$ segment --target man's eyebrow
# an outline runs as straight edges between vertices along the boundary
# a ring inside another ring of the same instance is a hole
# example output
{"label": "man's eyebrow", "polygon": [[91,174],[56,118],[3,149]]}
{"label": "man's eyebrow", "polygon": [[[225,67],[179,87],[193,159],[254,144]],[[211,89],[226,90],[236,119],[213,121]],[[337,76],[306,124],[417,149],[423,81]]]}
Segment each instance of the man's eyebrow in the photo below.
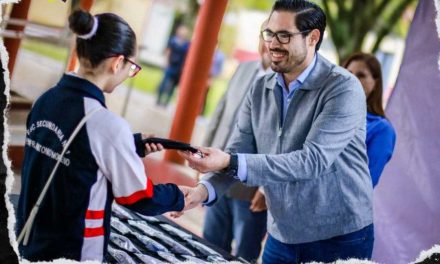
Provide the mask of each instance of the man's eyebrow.
{"label": "man's eyebrow", "polygon": [[273,31],[269,29],[264,30],[267,31],[268,31],[275,34],[292,34],[290,31],[286,30]]}

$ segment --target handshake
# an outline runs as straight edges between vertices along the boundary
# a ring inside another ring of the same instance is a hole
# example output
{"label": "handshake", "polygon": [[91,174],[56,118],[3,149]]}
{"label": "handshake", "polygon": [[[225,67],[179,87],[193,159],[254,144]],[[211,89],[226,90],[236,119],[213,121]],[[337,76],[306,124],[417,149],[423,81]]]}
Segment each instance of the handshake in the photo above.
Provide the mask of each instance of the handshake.
{"label": "handshake", "polygon": [[[199,172],[203,173],[215,171],[219,171],[229,166],[230,159],[230,155],[218,149],[201,147],[195,148],[186,143],[172,140],[154,137],[154,135],[143,135],[142,141],[145,145],[145,149],[147,154],[166,149],[176,149],[180,155],[187,160],[190,167]],[[185,199],[185,206],[183,211],[170,213],[172,217],[178,217],[182,215],[184,211],[191,209],[195,207],[208,199],[208,192],[205,186],[200,184],[193,188],[185,186],[178,186],[184,195]]]}
{"label": "handshake", "polygon": [[[200,147],[197,149],[203,153],[203,158],[197,155],[187,151],[185,152],[179,151],[179,154],[185,158],[188,162],[190,167],[198,171],[203,173],[222,170],[229,166],[231,155],[215,148],[208,148]],[[199,184],[195,187],[179,186],[179,188],[183,193],[185,201],[185,208],[180,212],[174,212],[170,213],[170,217],[177,218],[184,214],[184,211],[189,210],[208,200],[208,191],[204,184]],[[253,196],[249,210],[255,213],[267,210],[265,196],[262,190],[257,190]]]}
{"label": "handshake", "polygon": [[[204,173],[223,170],[229,166],[231,156],[219,149],[202,147],[195,148],[186,143],[169,140],[166,139],[154,138],[150,135],[144,137],[144,141],[147,153],[150,153],[163,150],[165,148],[177,149],[179,154],[188,161],[189,166],[200,173]],[[185,199],[185,208],[180,212],[174,212],[170,213],[170,216],[176,218],[183,215],[184,211],[191,209],[208,200],[208,189],[202,184],[198,184],[196,187],[180,186],[179,187],[183,194]],[[264,193],[261,191],[257,191],[252,199],[250,209],[253,212],[260,212],[267,209]]]}
{"label": "handshake", "polygon": [[[179,155],[180,155],[187,160],[190,167],[199,172],[204,173],[215,171],[219,171],[229,166],[230,159],[230,155],[220,150],[221,149],[200,147],[198,149],[203,155],[189,151],[178,151]],[[184,209],[180,212],[172,212],[169,216],[176,218],[181,216],[185,210],[189,210],[197,206],[208,199],[208,191],[206,187],[202,184],[198,184],[196,187],[180,186],[179,187],[183,194],[185,199],[185,205]]]}

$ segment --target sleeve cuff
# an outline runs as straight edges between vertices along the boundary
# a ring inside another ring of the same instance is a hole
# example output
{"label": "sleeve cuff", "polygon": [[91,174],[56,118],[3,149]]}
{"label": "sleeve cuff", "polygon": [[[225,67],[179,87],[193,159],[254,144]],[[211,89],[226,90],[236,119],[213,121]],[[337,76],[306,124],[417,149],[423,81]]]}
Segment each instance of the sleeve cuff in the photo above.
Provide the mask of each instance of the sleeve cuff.
{"label": "sleeve cuff", "polygon": [[264,195],[265,195],[265,194],[263,186],[259,186],[258,189],[258,191]]}
{"label": "sleeve cuff", "polygon": [[202,184],[203,185],[207,188],[208,192],[208,199],[201,204],[205,205],[209,205],[213,203],[216,199],[216,195],[215,190],[212,184],[209,182],[205,180],[200,180],[198,184]]}
{"label": "sleeve cuff", "polygon": [[136,149],[136,154],[137,152],[138,156],[142,158],[146,156],[145,150],[145,146],[142,142],[142,135],[141,133],[137,133],[133,135],[134,137],[134,141]]}
{"label": "sleeve cuff", "polygon": [[247,180],[247,166],[246,159],[244,154],[237,154],[238,158],[238,170],[237,175],[240,181],[242,182],[246,182]]}

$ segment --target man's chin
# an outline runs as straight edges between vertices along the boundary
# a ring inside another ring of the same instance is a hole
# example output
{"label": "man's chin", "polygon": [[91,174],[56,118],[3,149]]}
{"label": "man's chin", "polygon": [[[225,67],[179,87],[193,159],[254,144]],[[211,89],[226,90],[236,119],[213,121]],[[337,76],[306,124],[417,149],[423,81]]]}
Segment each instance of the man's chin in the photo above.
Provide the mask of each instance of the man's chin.
{"label": "man's chin", "polygon": [[285,69],[287,68],[281,66],[280,63],[281,62],[275,62],[277,63],[272,62],[271,64],[271,68],[274,72],[281,73],[285,73],[289,71]]}

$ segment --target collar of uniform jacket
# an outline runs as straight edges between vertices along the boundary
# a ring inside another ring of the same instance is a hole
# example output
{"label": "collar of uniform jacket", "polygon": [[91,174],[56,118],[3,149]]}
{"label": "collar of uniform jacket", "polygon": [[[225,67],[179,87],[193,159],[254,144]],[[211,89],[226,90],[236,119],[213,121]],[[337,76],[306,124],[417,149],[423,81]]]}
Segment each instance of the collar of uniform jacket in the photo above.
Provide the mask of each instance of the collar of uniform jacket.
{"label": "collar of uniform jacket", "polygon": [[[304,90],[312,90],[321,88],[323,85],[323,81],[326,80],[331,71],[334,66],[329,67],[330,64],[323,62],[327,60],[318,53],[316,53],[316,64],[311,71],[309,75],[304,81],[304,82],[299,89]],[[266,88],[273,90],[277,84],[277,73],[272,73],[267,77],[266,84]]]}
{"label": "collar of uniform jacket", "polygon": [[68,74],[63,74],[63,75],[57,86],[57,87],[61,87],[69,89],[74,89],[78,90],[83,94],[87,94],[89,97],[94,98],[100,102],[103,107],[107,108],[105,104],[105,98],[102,90],[99,88],[94,84],[87,80],[83,78],[79,77],[73,73],[66,73]]}

